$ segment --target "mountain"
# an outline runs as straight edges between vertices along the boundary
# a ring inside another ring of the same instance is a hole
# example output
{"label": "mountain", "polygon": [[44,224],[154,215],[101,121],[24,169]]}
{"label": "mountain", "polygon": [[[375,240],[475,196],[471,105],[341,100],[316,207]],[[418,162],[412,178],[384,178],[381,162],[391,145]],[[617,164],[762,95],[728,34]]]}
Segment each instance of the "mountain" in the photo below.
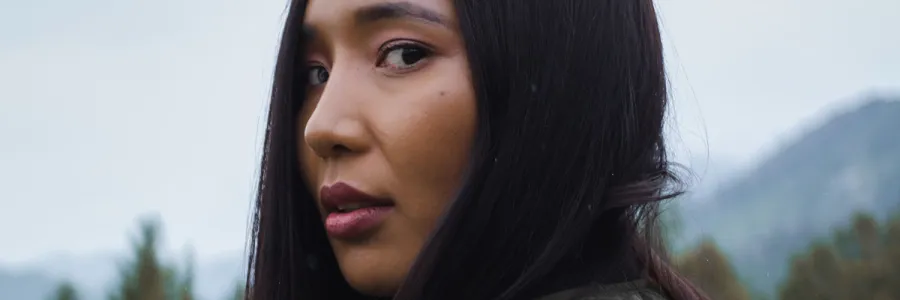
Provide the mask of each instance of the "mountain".
{"label": "mountain", "polygon": [[900,102],[900,98],[872,97],[865,104],[850,111],[838,114],[819,127],[803,135],[758,165],[708,196],[710,199],[681,207],[683,238],[695,244],[703,236],[713,237],[727,253],[744,281],[752,289],[772,296],[777,289],[777,285],[785,276],[790,256],[803,250],[813,240],[830,236],[835,227],[846,225],[855,211],[866,211],[881,217],[898,208],[900,201]]}
{"label": "mountain", "polygon": [[16,299],[31,300],[29,299],[43,300],[58,284],[57,280],[36,272],[4,270],[0,269],[0,299]]}
{"label": "mountain", "polygon": [[708,197],[719,190],[726,184],[731,181],[742,172],[741,167],[726,157],[721,157],[711,153],[707,155],[702,155],[692,156],[688,163],[684,165],[690,172],[685,179],[689,179],[687,188],[692,196],[684,200],[693,201],[702,201],[709,200]]}
{"label": "mountain", "polygon": [[97,253],[90,255],[51,255],[35,261],[16,266],[16,269],[39,273],[54,280],[56,284],[67,280],[73,282],[83,298],[90,299],[100,299],[108,287],[110,279],[117,275],[117,263],[121,257],[112,253]]}
{"label": "mountain", "polygon": [[[72,281],[84,300],[97,300],[104,299],[118,275],[117,267],[123,256],[115,254],[94,254],[96,255],[74,256],[69,255],[53,256],[37,261],[12,267],[0,267],[0,299],[33,300],[41,300],[59,284],[65,280]],[[233,290],[236,283],[243,280],[246,259],[240,254],[235,253],[212,259],[199,259],[195,269],[195,291],[199,299],[204,300],[225,299]],[[169,255],[170,259],[175,255]]]}

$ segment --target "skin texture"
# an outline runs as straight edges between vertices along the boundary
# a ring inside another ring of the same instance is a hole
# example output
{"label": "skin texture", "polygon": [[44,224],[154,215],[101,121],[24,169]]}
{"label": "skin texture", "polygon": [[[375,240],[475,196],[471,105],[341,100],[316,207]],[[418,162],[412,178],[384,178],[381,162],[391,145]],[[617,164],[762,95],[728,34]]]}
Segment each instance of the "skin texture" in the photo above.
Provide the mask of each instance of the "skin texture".
{"label": "skin texture", "polygon": [[[398,2],[377,0],[311,0],[307,8],[306,23],[315,33],[307,59],[309,63],[310,91],[297,125],[302,136],[297,136],[302,172],[311,191],[319,191],[322,186],[342,182],[370,195],[394,200],[394,209],[380,226],[360,239],[349,240],[329,237],[342,273],[352,287],[365,294],[383,296],[392,294],[397,290],[438,219],[460,186],[474,137],[476,106],[464,45],[457,28],[452,4],[447,0],[425,0],[404,2],[402,9],[421,13],[428,9],[427,18],[413,18],[389,14],[369,14],[369,18],[359,19],[358,12],[374,5]],[[324,219],[325,213],[316,193],[315,197]]]}

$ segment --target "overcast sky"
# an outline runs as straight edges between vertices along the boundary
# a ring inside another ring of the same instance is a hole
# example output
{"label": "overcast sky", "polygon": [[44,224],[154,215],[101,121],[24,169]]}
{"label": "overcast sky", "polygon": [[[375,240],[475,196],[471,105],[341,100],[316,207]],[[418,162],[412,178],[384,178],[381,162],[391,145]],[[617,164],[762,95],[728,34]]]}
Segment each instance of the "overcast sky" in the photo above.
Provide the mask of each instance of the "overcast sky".
{"label": "overcast sky", "polygon": [[[214,257],[243,250],[249,208],[257,169],[263,120],[280,27],[284,19],[285,0],[166,0],[144,1],[96,0],[0,0],[0,264],[19,263],[53,255],[120,251],[128,246],[127,233],[134,230],[136,216],[156,212],[163,218],[170,247],[176,250],[189,243],[201,257]],[[676,150],[696,157],[708,155],[713,163],[750,164],[805,128],[811,127],[831,112],[856,104],[858,94],[876,90],[900,91],[900,2],[893,0],[659,0],[659,6],[666,43],[676,120],[671,137]]]}

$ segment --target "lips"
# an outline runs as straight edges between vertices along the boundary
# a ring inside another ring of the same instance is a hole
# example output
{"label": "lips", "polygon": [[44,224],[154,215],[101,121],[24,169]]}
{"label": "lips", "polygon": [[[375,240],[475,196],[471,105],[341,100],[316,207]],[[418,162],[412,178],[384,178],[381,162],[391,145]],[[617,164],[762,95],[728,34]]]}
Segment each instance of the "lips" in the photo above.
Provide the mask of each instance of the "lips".
{"label": "lips", "polygon": [[357,238],[371,232],[384,222],[387,217],[393,210],[393,200],[372,196],[358,190],[347,184],[339,182],[329,186],[324,186],[320,191],[320,201],[326,212],[325,228],[329,236],[344,239]]}

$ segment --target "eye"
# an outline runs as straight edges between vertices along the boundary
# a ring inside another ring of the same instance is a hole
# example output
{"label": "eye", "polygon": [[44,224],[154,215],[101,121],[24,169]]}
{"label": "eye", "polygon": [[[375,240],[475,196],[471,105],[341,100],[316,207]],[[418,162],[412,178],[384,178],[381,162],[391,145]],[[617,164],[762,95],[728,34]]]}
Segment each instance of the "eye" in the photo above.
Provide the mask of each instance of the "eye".
{"label": "eye", "polygon": [[403,41],[386,47],[383,51],[378,63],[379,67],[387,68],[396,71],[406,71],[415,67],[423,60],[432,54],[431,50],[417,43],[407,41]]}
{"label": "eye", "polygon": [[325,67],[321,66],[310,66],[308,69],[308,84],[313,86],[320,85],[326,83],[329,77],[329,72]]}

